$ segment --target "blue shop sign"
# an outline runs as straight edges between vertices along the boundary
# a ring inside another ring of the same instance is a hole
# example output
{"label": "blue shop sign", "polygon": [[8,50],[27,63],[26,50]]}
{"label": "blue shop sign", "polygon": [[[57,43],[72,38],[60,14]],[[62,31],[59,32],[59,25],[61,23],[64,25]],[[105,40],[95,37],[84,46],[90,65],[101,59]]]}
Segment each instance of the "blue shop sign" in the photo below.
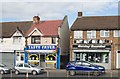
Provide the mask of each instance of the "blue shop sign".
{"label": "blue shop sign", "polygon": [[56,45],[28,45],[27,48],[27,50],[56,50]]}

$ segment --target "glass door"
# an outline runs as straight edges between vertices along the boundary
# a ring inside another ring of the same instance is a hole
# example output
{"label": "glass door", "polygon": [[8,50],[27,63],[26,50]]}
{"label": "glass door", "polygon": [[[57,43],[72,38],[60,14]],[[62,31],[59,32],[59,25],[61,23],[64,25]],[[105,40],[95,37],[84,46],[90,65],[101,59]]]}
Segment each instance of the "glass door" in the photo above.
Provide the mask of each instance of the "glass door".
{"label": "glass door", "polygon": [[40,54],[40,67],[44,67],[45,69],[46,65],[45,63],[46,55],[47,54]]}

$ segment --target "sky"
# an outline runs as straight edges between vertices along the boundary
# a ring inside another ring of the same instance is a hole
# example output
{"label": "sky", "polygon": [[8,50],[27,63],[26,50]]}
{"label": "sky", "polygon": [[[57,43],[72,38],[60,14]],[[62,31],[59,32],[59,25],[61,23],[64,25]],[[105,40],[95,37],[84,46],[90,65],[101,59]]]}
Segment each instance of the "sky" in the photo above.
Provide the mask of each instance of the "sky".
{"label": "sky", "polygon": [[59,20],[63,19],[65,15],[67,15],[69,24],[69,27],[71,27],[71,26],[77,17],[78,12],[83,12],[83,16],[117,16],[118,14],[118,6],[119,0],[77,0],[71,1],[73,0],[43,0],[45,1],[39,0],[7,0],[0,0],[0,22],[8,22],[25,21],[32,21],[33,16],[34,16],[38,15],[40,18],[40,20]]}

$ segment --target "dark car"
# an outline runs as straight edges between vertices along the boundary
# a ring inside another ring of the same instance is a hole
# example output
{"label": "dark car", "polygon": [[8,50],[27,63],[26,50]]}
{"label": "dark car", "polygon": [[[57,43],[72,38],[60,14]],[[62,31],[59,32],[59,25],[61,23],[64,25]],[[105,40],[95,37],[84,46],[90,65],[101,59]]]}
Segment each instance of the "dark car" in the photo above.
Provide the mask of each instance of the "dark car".
{"label": "dark car", "polygon": [[69,73],[70,75],[74,75],[79,72],[86,73],[88,73],[89,71],[89,73],[94,75],[97,76],[102,74],[105,73],[105,68],[102,66],[97,65],[93,64],[89,63],[91,62],[83,61],[73,61],[69,62],[66,66],[66,69]]}

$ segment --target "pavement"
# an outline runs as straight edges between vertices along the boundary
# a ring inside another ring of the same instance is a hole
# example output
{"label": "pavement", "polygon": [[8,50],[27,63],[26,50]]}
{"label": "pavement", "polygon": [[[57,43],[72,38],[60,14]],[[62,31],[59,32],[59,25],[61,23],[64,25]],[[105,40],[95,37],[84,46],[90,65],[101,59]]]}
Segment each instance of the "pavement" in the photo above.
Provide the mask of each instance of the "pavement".
{"label": "pavement", "polygon": [[[90,78],[95,77],[93,76],[84,74],[80,75],[82,74],[78,74],[74,76],[72,76],[68,75],[65,69],[55,70],[57,69],[47,69],[46,72],[38,75],[27,74],[29,75],[23,74],[15,75],[14,73],[10,74],[6,74],[2,75],[3,78],[1,79],[10,79],[12,76],[12,79],[16,78],[15,79],[21,78],[19,79],[25,79],[27,75],[29,78],[29,79],[33,79],[31,78],[36,79],[49,79],[47,78],[51,79],[55,79],[53,78],[58,79],[60,78],[61,79],[71,78],[69,79],[79,79],[79,78],[83,79],[83,77],[86,78],[90,77],[88,78],[92,77]],[[114,79],[118,78],[118,77],[120,74],[118,70],[106,70],[106,74],[100,76],[96,76],[97,77],[93,79],[95,79],[99,78],[99,79],[103,78],[104,79],[112,79],[110,78]]]}

